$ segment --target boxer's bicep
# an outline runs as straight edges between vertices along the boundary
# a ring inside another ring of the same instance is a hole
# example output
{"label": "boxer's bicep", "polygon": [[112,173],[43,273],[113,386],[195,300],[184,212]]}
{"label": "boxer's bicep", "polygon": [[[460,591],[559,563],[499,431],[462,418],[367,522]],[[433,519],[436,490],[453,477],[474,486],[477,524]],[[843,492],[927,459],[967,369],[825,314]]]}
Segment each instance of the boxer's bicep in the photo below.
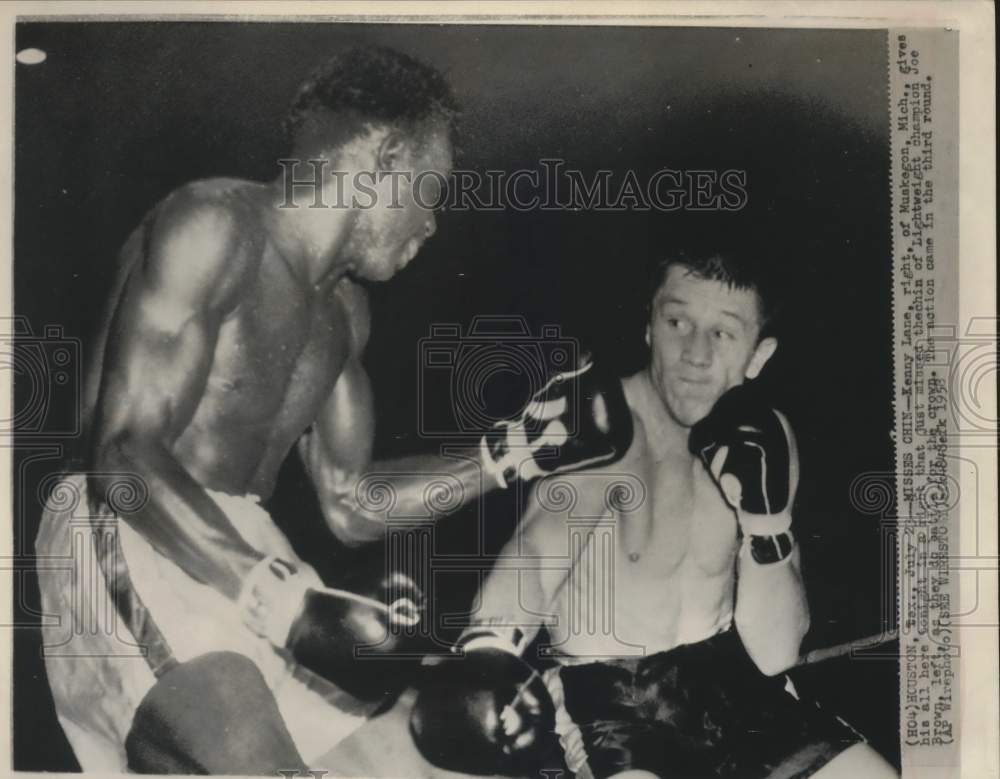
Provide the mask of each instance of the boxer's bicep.
{"label": "boxer's bicep", "polygon": [[369,379],[360,360],[353,356],[348,358],[312,429],[303,436],[299,444],[300,453],[315,487],[326,521],[336,535],[345,543],[360,542],[378,537],[385,528],[380,523],[372,523],[373,518],[365,515],[357,492],[365,486],[359,483],[371,463],[374,434],[374,403]]}
{"label": "boxer's bicep", "polygon": [[220,325],[232,302],[234,266],[220,216],[201,212],[183,219],[171,214],[161,218],[154,227],[144,259],[133,270],[111,324],[104,361],[97,435],[101,443],[122,435],[151,436],[168,445],[185,429],[201,399],[212,363]]}
{"label": "boxer's bicep", "polygon": [[195,316],[172,328],[166,329],[162,318],[154,323],[149,322],[145,314],[135,314],[123,332],[109,344],[112,350],[105,365],[105,378],[101,401],[102,412],[99,423],[99,434],[103,440],[122,434],[151,435],[168,445],[179,435],[190,418],[204,388],[211,362],[215,326],[204,317]]}
{"label": "boxer's bicep", "polygon": [[329,397],[323,405],[312,431],[319,445],[311,449],[312,464],[324,469],[335,470],[356,476],[364,472],[371,460],[374,431],[374,402],[369,378],[361,362],[350,356],[345,363]]}

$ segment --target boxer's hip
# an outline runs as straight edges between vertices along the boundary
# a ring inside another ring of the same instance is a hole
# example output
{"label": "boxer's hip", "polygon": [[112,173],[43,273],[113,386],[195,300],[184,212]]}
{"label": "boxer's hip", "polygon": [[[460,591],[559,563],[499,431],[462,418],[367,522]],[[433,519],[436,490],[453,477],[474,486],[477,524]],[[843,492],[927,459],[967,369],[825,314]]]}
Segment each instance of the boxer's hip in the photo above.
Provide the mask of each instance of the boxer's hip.
{"label": "boxer's hip", "polygon": [[663,777],[768,777],[779,768],[806,777],[860,738],[854,731],[812,705],[801,703],[785,691],[785,677],[764,677],[750,659],[733,629],[702,641],[644,657],[561,667],[559,673],[566,716],[579,730],[588,768],[598,778],[632,768],[649,770]]}
{"label": "boxer's hip", "polygon": [[[43,641],[46,667],[59,718],[84,769],[124,770],[124,745],[136,708],[159,676],[175,666],[210,652],[236,652],[254,661],[272,692],[300,752],[306,759],[323,753],[361,724],[369,710],[342,691],[292,662],[289,657],[246,628],[234,604],[217,591],[187,575],[178,565],[151,547],[142,536],[104,507],[93,513],[88,507],[84,475],[67,475],[47,503],[36,543],[43,614]],[[296,557],[287,540],[255,499],[209,492],[247,542],[259,551],[295,561]]]}

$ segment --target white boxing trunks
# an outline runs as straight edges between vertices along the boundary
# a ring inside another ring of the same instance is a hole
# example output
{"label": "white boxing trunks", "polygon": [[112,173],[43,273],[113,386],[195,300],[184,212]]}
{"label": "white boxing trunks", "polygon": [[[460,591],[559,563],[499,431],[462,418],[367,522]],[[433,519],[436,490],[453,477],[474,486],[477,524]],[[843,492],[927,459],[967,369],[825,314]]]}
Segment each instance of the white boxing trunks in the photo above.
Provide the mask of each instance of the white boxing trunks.
{"label": "white boxing trunks", "polygon": [[[137,706],[161,674],[178,664],[213,651],[232,651],[248,657],[260,669],[302,758],[313,768],[324,769],[313,762],[361,725],[374,706],[362,703],[300,666],[244,625],[234,604],[217,591],[193,579],[106,508],[94,515],[88,507],[85,476],[73,473],[58,483],[48,497],[36,543],[42,611],[43,652],[48,678],[60,722],[84,771],[126,771],[125,741]],[[247,543],[263,554],[299,561],[287,540],[255,499],[208,491]]]}

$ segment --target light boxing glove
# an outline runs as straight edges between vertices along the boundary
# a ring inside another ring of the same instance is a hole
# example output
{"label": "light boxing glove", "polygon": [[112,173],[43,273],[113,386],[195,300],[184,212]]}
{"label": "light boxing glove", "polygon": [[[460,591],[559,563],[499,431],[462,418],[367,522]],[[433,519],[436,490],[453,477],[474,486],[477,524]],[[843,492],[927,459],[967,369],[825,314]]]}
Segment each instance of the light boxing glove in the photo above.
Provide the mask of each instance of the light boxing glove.
{"label": "light boxing glove", "polygon": [[382,577],[371,586],[353,591],[325,587],[313,569],[302,562],[294,564],[276,557],[260,560],[247,577],[237,603],[244,622],[255,633],[266,638],[277,648],[287,650],[298,663],[360,699],[374,701],[400,692],[407,683],[419,660],[419,654],[410,651],[410,645],[415,642],[424,616],[425,600],[420,588],[406,574],[396,573]]}
{"label": "light boxing glove", "polygon": [[520,658],[520,631],[484,628],[466,634],[455,649],[464,651],[464,658],[444,661],[430,669],[422,685],[411,714],[410,729],[418,750],[433,765],[448,770],[470,774],[534,775],[556,724],[554,706],[540,673]]}
{"label": "light boxing glove", "polygon": [[755,386],[744,384],[732,388],[721,396],[707,416],[693,426],[689,435],[689,450],[703,461],[732,507],[736,510],[741,529],[754,561],[763,564],[779,562],[789,557],[795,542],[791,532],[792,473],[793,462],[789,434],[780,414],[764,402]]}
{"label": "light boxing glove", "polygon": [[613,463],[623,456],[632,442],[633,430],[632,418],[619,377],[601,372],[589,359],[578,369],[556,374],[536,393],[516,419],[500,421],[481,441],[480,452],[485,471],[502,487],[507,487],[517,479],[528,480],[547,475]]}

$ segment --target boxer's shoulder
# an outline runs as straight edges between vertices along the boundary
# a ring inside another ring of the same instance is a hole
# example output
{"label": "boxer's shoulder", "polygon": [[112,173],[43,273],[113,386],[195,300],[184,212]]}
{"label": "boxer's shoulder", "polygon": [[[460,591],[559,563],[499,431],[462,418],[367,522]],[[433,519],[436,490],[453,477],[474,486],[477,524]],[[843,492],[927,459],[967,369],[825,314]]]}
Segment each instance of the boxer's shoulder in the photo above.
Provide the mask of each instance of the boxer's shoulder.
{"label": "boxer's shoulder", "polygon": [[160,202],[151,216],[146,242],[145,263],[155,282],[169,290],[199,292],[209,305],[223,306],[238,296],[238,292],[255,277],[264,239],[264,231],[255,215],[249,191],[252,183],[234,179],[208,179],[188,183],[176,189]]}
{"label": "boxer's shoulder", "polygon": [[229,178],[213,178],[191,181],[175,189],[160,202],[154,212],[155,224],[162,229],[202,229],[217,228],[220,239],[230,240],[237,237],[258,238],[263,235],[255,205],[256,185],[252,182]]}

